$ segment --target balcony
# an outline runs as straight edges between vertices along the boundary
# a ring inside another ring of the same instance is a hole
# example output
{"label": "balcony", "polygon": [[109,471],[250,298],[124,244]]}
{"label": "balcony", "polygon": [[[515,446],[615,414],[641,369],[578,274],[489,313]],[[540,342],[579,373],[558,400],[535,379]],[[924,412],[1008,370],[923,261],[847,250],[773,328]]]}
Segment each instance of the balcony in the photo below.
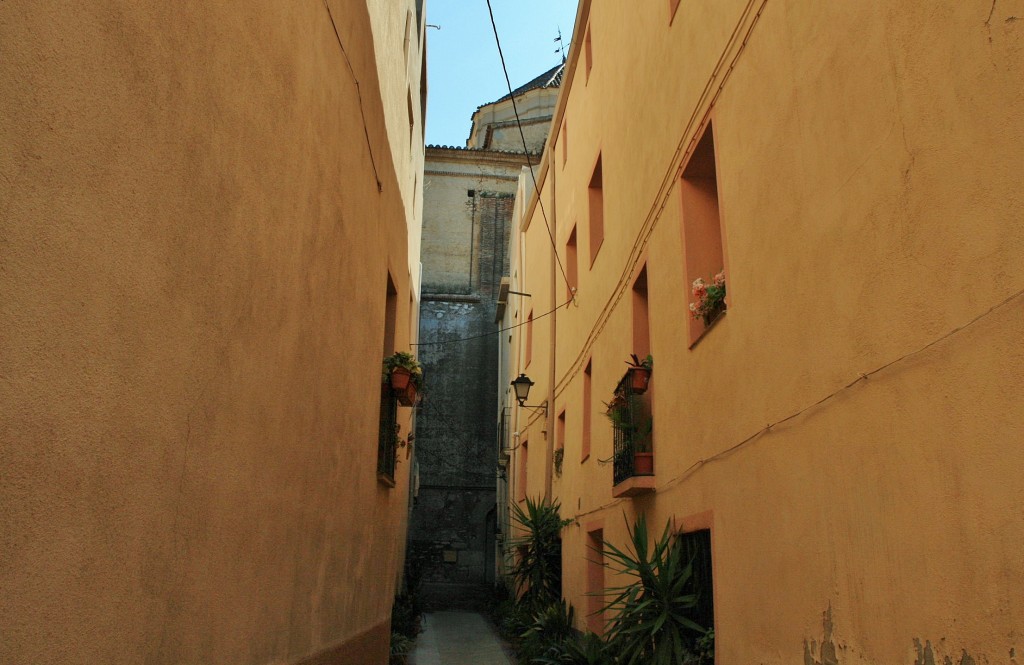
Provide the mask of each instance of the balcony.
{"label": "balcony", "polygon": [[[613,426],[613,497],[632,496],[655,491],[652,439],[653,424],[649,399],[643,397],[651,371],[632,367],[617,384],[612,402],[608,404],[607,414]],[[645,370],[647,375],[637,375]]]}

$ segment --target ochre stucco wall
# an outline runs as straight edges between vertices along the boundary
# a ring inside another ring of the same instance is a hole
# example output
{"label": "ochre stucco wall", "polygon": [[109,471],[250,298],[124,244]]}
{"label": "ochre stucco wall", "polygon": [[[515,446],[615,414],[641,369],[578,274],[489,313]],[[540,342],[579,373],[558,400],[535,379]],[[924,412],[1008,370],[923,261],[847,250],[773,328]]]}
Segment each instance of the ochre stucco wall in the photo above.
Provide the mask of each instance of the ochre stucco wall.
{"label": "ochre stucco wall", "polygon": [[[382,109],[406,104],[405,85],[381,86],[378,79],[409,78],[419,91],[419,55],[406,71],[377,58],[373,43],[400,39],[390,29],[414,2],[395,3],[396,21],[356,0],[329,1],[351,71],[323,3],[258,2],[234,6],[109,2],[70,4],[43,0],[0,5],[0,370],[0,661],[14,663],[290,663],[345,653],[340,662],[385,663],[390,605],[400,573],[407,508],[407,460],[400,450],[397,487],[389,489],[376,480],[378,391],[388,270],[398,289],[396,348],[409,348],[412,290],[408,238],[420,236],[414,183],[422,165],[421,128],[415,127],[412,153],[391,147],[410,136],[389,136]],[[399,409],[405,433],[411,409]]]}
{"label": "ochre stucco wall", "polygon": [[[627,518],[643,511],[658,531],[671,518],[680,529],[712,528],[717,664],[843,663],[1016,662],[1024,616],[1016,600],[1024,591],[1022,464],[1024,361],[1019,349],[1024,327],[1024,234],[1018,176],[1024,163],[1022,3],[815,3],[731,0],[712,4],[682,3],[670,25],[667,5],[641,13],[629,2],[596,3],[576,23],[592,27],[594,62],[588,81],[575,45],[554,126],[568,118],[571,139],[566,166],[555,142],[544,156],[541,196],[561,252],[572,224],[579,224],[579,246],[587,247],[587,186],[599,151],[603,162],[605,241],[592,269],[580,264],[578,305],[534,326],[531,403],[553,398],[553,414],[567,409],[566,464],[551,492],[577,524],[564,531],[564,590],[584,627],[587,524],[603,523],[605,541],[623,545]],[[713,120],[730,309],[691,349],[678,173],[706,121]],[[645,264],[649,275],[656,492],[632,499],[612,497],[611,439],[603,410],[632,350],[631,280]],[[551,310],[563,291],[540,208],[533,204],[520,268],[535,313]],[[579,463],[583,364],[593,359],[593,455]],[[545,471],[543,420],[520,427],[530,442],[529,494],[542,494]],[[555,381],[549,380],[553,333]]]}

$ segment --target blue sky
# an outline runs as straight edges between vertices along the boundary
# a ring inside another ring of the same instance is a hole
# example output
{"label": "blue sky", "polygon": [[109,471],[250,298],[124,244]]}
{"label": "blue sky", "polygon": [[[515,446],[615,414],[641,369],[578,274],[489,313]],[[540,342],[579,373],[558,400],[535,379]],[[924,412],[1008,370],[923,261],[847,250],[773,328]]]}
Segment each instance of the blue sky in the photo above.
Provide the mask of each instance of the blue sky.
{"label": "blue sky", "polygon": [[[440,30],[427,28],[428,99],[426,129],[426,144],[464,146],[469,133],[471,116],[478,106],[495,100],[508,93],[490,22],[486,0],[426,0],[427,23],[441,26]],[[559,63],[562,57],[555,52],[558,46],[555,40],[561,27],[567,54],[578,0],[491,0],[507,67],[513,88],[523,84]]]}

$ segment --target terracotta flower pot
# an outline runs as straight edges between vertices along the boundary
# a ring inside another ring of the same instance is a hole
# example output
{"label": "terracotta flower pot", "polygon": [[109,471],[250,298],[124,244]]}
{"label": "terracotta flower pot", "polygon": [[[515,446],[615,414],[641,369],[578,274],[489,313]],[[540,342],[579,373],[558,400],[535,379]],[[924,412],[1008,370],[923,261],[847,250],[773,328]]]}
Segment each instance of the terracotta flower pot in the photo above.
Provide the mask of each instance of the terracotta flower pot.
{"label": "terracotta flower pot", "polygon": [[634,475],[654,475],[653,462],[653,453],[649,452],[638,452],[634,454]]}
{"label": "terracotta flower pot", "polygon": [[401,367],[397,367],[392,370],[391,377],[391,385],[394,390],[399,391],[403,391],[410,385],[411,379],[411,373],[408,369]]}
{"label": "terracotta flower pot", "polygon": [[417,393],[417,389],[415,384],[409,381],[404,390],[396,391],[396,396],[399,403],[403,406],[414,406],[416,403]]}
{"label": "terracotta flower pot", "polygon": [[631,393],[636,394],[642,394],[647,391],[651,375],[651,369],[644,367],[634,367],[629,369]]}

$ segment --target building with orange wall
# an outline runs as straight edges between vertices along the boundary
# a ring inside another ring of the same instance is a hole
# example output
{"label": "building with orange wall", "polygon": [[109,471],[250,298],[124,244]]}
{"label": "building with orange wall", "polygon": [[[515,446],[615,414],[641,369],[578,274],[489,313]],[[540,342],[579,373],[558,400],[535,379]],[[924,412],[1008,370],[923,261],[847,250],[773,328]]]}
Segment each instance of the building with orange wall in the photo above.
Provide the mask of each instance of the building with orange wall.
{"label": "building with orange wall", "polygon": [[[987,3],[783,3],[767,0],[690,3],[668,0],[641,13],[629,2],[583,2],[548,142],[537,176],[539,189],[517,207],[522,212],[510,270],[511,289],[532,294],[505,310],[512,337],[500,340],[509,377],[524,373],[535,382],[528,402],[547,409],[514,409],[508,448],[509,498],[550,496],[575,523],[563,531],[563,592],[578,609],[578,627],[600,630],[599,600],[587,594],[613,583],[612,573],[588,561],[590,547],[626,543],[626,522],[642,512],[657,531],[670,522],[705,563],[719,665],[1015,662],[1022,647],[1024,568],[1023,406],[1024,242],[1019,176],[1024,160],[1022,25],[1009,5]],[[633,354],[654,356],[653,376],[635,411],[651,420],[652,475],[617,452],[613,427],[604,416]],[[711,285],[719,272],[727,290],[724,305],[708,310],[707,322],[690,314],[695,279]]]}
{"label": "building with orange wall", "polygon": [[391,605],[401,578],[409,505],[410,447],[400,447],[392,469],[387,433],[398,423],[402,441],[412,429],[412,409],[381,403],[381,359],[395,350],[409,350],[417,329],[425,80],[422,0],[370,4],[356,0],[298,3],[263,0],[245,5],[101,2],[69,3],[41,0],[0,5],[0,463],[0,663],[387,663]]}

